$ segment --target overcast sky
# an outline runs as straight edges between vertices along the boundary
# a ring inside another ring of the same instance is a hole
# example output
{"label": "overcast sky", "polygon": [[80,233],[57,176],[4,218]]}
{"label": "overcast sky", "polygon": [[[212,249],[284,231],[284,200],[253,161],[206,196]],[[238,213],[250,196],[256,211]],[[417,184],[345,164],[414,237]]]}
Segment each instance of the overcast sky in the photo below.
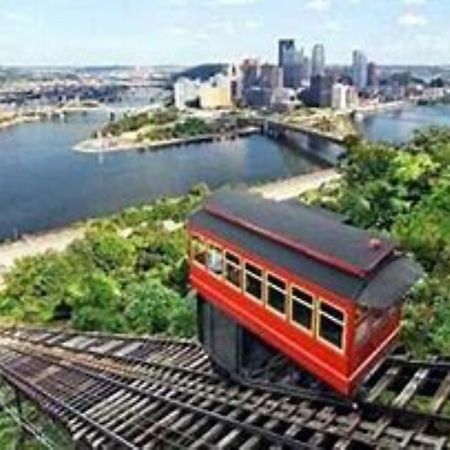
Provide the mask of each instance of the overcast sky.
{"label": "overcast sky", "polygon": [[380,63],[450,64],[450,0],[0,0],[0,65],[19,64],[37,65],[92,64],[189,64],[218,61],[237,61],[246,56],[257,56],[264,60],[276,60],[276,41],[281,37],[292,37],[309,52],[315,42],[324,42],[327,52],[327,60],[332,63],[349,63],[352,49],[363,48],[370,58]]}

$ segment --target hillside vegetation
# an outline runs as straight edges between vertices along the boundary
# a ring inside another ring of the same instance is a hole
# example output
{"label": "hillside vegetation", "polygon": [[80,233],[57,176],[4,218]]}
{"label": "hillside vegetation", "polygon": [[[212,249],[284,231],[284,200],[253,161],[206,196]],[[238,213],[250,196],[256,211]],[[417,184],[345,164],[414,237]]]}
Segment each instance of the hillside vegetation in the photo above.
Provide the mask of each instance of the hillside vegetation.
{"label": "hillside vegetation", "polygon": [[0,313],[4,322],[41,325],[63,323],[79,330],[99,330],[117,332],[150,333],[162,333],[185,337],[195,335],[194,301],[189,296],[187,284],[187,246],[186,233],[183,226],[187,216],[201,201],[206,192],[206,188],[200,188],[181,198],[160,200],[150,205],[138,208],[131,208],[109,218],[94,220],[89,224],[85,238],[75,242],[63,253],[48,252],[44,255],[22,259],[6,277],[6,290],[0,294]]}
{"label": "hillside vegetation", "polygon": [[[193,193],[177,199],[166,199],[138,208],[132,208],[108,218],[91,221],[85,238],[73,244],[63,253],[48,253],[41,256],[23,259],[6,278],[6,290],[0,294],[0,313],[9,323],[54,324],[62,321],[75,329],[141,333],[163,333],[180,336],[192,336],[196,333],[194,303],[187,290],[186,232],[183,226],[187,216],[202,200],[207,190],[198,188]],[[399,241],[407,252],[421,263],[426,271],[426,277],[416,288],[407,302],[403,337],[408,348],[418,356],[435,352],[450,355],[450,129],[433,128],[416,134],[410,142],[399,148],[383,144],[362,142],[354,139],[348,142],[349,155],[340,168],[343,176],[340,181],[307,195],[305,200],[347,215],[352,223],[358,226],[379,231]]]}

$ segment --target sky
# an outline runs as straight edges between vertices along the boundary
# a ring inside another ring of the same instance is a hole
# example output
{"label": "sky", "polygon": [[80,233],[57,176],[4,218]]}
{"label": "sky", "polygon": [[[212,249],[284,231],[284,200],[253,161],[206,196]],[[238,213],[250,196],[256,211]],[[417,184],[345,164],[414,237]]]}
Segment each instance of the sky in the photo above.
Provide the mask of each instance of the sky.
{"label": "sky", "polygon": [[363,49],[371,59],[381,64],[450,64],[450,0],[0,0],[0,65],[88,65],[119,64],[143,65],[164,64],[188,65],[197,63],[239,61],[245,57],[255,56],[265,61],[276,61],[278,38],[294,38],[308,53],[315,42],[325,43],[328,63],[349,63],[352,49]]}

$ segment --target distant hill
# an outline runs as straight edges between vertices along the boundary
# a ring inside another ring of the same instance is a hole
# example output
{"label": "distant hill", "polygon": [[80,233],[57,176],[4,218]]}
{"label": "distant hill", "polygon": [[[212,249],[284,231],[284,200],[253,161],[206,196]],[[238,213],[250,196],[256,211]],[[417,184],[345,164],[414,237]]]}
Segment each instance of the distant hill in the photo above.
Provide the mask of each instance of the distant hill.
{"label": "distant hill", "polygon": [[226,71],[227,64],[222,64],[217,63],[213,64],[204,64],[192,67],[193,68],[186,69],[174,75],[174,80],[183,77],[191,79],[200,79],[201,81],[205,81],[218,73]]}

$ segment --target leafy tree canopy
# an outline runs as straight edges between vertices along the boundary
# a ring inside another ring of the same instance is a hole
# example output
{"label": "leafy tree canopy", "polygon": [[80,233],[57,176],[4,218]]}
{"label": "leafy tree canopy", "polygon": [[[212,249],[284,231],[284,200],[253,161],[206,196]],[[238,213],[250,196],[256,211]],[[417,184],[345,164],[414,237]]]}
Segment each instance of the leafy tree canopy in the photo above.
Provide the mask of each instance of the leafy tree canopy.
{"label": "leafy tree canopy", "polygon": [[411,296],[406,308],[404,334],[405,342],[413,353],[423,354],[433,352],[450,353],[450,169],[450,128],[434,127],[415,133],[411,141],[400,147],[394,147],[386,144],[372,143],[356,140],[349,141],[349,153],[341,168],[343,179],[323,189],[306,195],[305,200],[346,215],[357,226],[376,229],[394,237],[402,244],[403,248],[419,261],[427,271],[427,277],[418,289]]}
{"label": "leafy tree canopy", "polygon": [[[20,260],[6,278],[6,288],[0,295],[0,313],[4,320],[31,324],[53,323],[60,320],[68,320],[75,329],[131,332],[136,333],[171,333],[183,336],[191,336],[196,333],[192,301],[184,299],[187,295],[186,233],[183,224],[187,216],[202,200],[209,190],[204,186],[197,186],[192,193],[181,198],[163,199],[141,207],[128,209],[108,218],[92,220],[88,225],[85,237],[74,243],[63,253],[50,253]],[[167,227],[167,220],[173,228]]]}

